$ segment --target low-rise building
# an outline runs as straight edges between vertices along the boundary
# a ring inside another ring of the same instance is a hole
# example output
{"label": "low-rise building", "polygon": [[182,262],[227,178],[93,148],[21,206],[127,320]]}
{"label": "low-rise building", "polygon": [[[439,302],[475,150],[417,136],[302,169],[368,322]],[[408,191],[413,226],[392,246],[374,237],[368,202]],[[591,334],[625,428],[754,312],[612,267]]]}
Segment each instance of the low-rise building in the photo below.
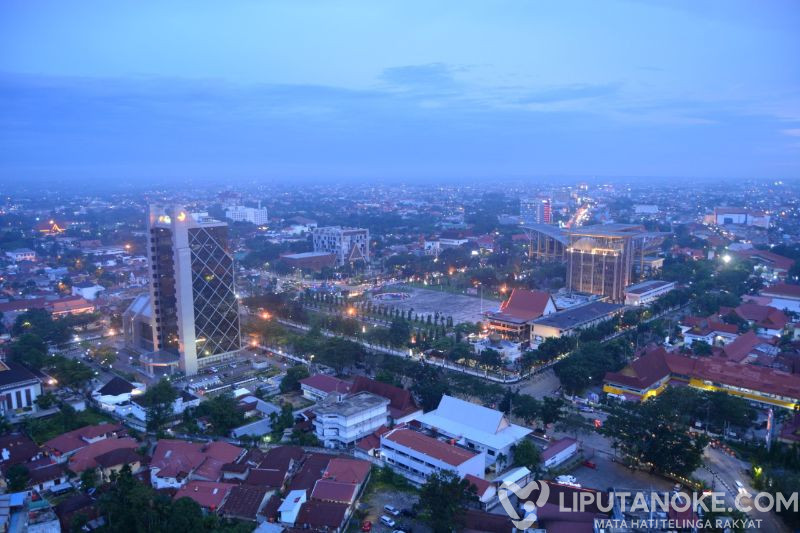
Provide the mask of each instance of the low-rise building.
{"label": "low-rise building", "polygon": [[42,393],[41,379],[21,364],[9,361],[0,361],[0,413],[4,416],[20,415],[37,410],[36,400]]}
{"label": "low-rise building", "polygon": [[28,248],[19,248],[6,252],[5,254],[7,258],[14,262],[29,261],[36,261],[36,255],[35,251]]}
{"label": "low-rise building", "polygon": [[300,380],[301,391],[304,397],[315,402],[324,400],[330,397],[336,400],[340,400],[345,397],[350,390],[351,383],[335,377],[323,374],[317,374]]}
{"label": "low-rise building", "polygon": [[531,326],[534,320],[556,312],[556,306],[550,294],[544,291],[534,291],[515,288],[508,299],[502,303],[498,311],[492,311],[485,313],[488,328],[490,332],[512,342],[521,343],[526,346],[530,344],[531,336]]}
{"label": "low-rise building", "polygon": [[624,310],[624,305],[598,301],[593,301],[586,304],[573,307],[539,318],[533,322],[531,343],[534,348],[538,347],[545,339],[570,335],[574,335],[582,329],[588,328],[613,318]]}
{"label": "low-rise building", "polygon": [[79,296],[89,301],[95,300],[101,292],[105,291],[105,288],[101,285],[89,282],[87,282],[74,284],[71,289],[72,296]]}
{"label": "low-rise building", "polygon": [[387,423],[389,399],[364,391],[348,396],[341,400],[333,402],[326,402],[312,409],[315,415],[313,424],[317,438],[327,447],[335,448],[347,446],[368,435]]}
{"label": "low-rise building", "polygon": [[469,474],[479,478],[483,477],[486,464],[486,456],[484,452],[479,452],[457,445],[450,439],[446,442],[405,427],[398,427],[381,436],[381,459],[391,468],[405,477],[410,481],[418,485],[424,484],[428,477],[434,473],[451,472],[462,478]]}
{"label": "low-rise building", "polygon": [[575,456],[578,452],[578,443],[576,439],[565,437],[560,439],[553,441],[542,451],[541,456],[542,463],[545,468],[554,468]]}
{"label": "low-rise building", "polygon": [[466,448],[486,455],[486,464],[492,464],[505,457],[504,463],[511,462],[512,447],[531,433],[531,429],[512,424],[503,412],[445,395],[436,409],[425,414],[417,419],[422,427],[448,437]]}
{"label": "low-rise building", "polygon": [[643,282],[632,285],[628,287],[624,290],[625,298],[625,304],[630,305],[639,306],[648,305],[675,288],[675,282],[670,282],[658,280],[648,280]]}

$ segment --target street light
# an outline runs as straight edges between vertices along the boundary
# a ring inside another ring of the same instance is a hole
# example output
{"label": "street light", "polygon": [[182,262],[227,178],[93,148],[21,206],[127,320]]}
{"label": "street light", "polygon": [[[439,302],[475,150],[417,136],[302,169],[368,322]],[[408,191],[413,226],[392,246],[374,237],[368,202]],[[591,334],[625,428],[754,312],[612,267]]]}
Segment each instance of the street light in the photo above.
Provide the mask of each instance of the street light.
{"label": "street light", "polygon": [[722,256],[722,261],[727,264],[731,262],[732,259],[730,255],[728,254],[726,254]]}

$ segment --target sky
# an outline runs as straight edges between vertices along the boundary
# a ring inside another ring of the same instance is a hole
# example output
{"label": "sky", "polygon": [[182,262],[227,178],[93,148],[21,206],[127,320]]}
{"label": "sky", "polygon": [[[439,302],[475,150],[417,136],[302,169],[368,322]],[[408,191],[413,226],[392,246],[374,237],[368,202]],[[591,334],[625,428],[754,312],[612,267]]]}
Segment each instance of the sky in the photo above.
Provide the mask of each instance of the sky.
{"label": "sky", "polygon": [[181,1],[3,0],[0,4],[0,183],[75,180],[154,182],[195,178],[229,180],[396,180],[412,182],[557,177],[663,177],[800,179],[800,2],[792,0],[633,1],[439,0],[373,1],[270,0]]}

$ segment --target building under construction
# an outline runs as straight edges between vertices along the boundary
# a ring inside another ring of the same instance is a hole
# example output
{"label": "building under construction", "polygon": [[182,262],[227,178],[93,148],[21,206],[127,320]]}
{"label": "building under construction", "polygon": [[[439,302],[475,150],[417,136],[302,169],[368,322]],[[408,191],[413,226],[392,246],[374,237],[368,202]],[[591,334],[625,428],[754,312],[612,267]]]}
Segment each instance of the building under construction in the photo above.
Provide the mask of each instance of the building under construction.
{"label": "building under construction", "polygon": [[646,272],[665,234],[646,231],[643,225],[619,224],[595,225],[569,230],[547,225],[536,224],[524,227],[529,239],[529,256],[545,261],[565,261],[567,265],[567,290],[604,296],[614,302],[624,302],[624,288],[636,281],[635,274]]}

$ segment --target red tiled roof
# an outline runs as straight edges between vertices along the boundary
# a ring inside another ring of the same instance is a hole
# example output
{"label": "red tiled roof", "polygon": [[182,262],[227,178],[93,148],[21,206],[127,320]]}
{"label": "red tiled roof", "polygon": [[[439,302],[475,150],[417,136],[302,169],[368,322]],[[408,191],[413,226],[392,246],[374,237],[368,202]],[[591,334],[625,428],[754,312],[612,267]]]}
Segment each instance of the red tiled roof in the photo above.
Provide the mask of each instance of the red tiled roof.
{"label": "red tiled roof", "polygon": [[311,453],[306,458],[301,468],[293,477],[289,486],[289,490],[312,490],[317,480],[321,479],[326,468],[330,460],[330,456],[325,454]]}
{"label": "red tiled roof", "polygon": [[44,309],[46,300],[44,298],[35,298],[31,299],[23,299],[6,302],[0,302],[0,313],[8,313],[18,311],[24,311],[30,309]]}
{"label": "red tiled roof", "polygon": [[541,457],[544,461],[551,458],[557,454],[567,449],[578,442],[574,438],[565,437],[554,441],[552,441],[546,449],[542,451]]}
{"label": "red tiled roof", "polygon": [[205,481],[190,481],[177,491],[173,499],[176,500],[185,497],[192,499],[202,507],[213,511],[219,508],[222,504],[227,496],[236,485],[229,483],[225,483]]}
{"label": "red tiled roof", "polygon": [[256,486],[261,486],[271,488],[278,488],[282,487],[286,477],[286,470],[268,469],[257,468],[251,470],[248,476],[244,481],[244,484]]}
{"label": "red tiled roof", "polygon": [[465,477],[466,480],[475,486],[478,497],[482,497],[491,486],[491,482],[468,473]]}
{"label": "red tiled roof", "polygon": [[376,449],[380,446],[380,437],[384,434],[389,431],[389,428],[385,426],[380,426],[376,431],[359,440],[356,444],[357,447],[365,451],[368,451]]}
{"label": "red tiled roof", "polygon": [[783,297],[800,298],[800,285],[795,285],[782,283],[773,285],[762,290],[760,294],[765,295]]}
{"label": "red tiled roof", "polygon": [[365,482],[369,474],[371,466],[369,462],[361,460],[336,457],[330,460],[322,477],[326,479],[355,484],[359,485]]}
{"label": "red tiled roof", "polygon": [[747,259],[761,259],[763,262],[767,263],[777,270],[787,271],[793,267],[795,263],[795,261],[789,258],[779,255],[767,250],[748,249],[735,252],[737,256]]}
{"label": "red tiled roof", "polygon": [[268,491],[267,487],[257,487],[242,485],[242,486],[233,486],[228,497],[223,504],[220,510],[223,516],[240,518],[255,521],[264,501]]}
{"label": "red tiled roof", "polygon": [[352,503],[356,496],[357,485],[351,483],[334,481],[327,479],[322,479],[317,481],[311,494],[311,498],[318,500],[336,502],[348,504]]}
{"label": "red tiled roof", "polygon": [[789,321],[788,317],[780,310],[771,306],[760,305],[756,303],[744,303],[732,310],[739,316],[746,320],[754,322],[757,326],[768,329],[782,329]]}
{"label": "red tiled roof", "polygon": [[739,363],[745,360],[754,348],[759,344],[765,342],[757,336],[754,331],[749,331],[741,335],[728,344],[721,348],[721,355],[728,360]]}
{"label": "red tiled roof", "polygon": [[302,505],[295,522],[295,527],[317,529],[338,529],[343,523],[348,507],[346,504],[313,500],[309,500]]}
{"label": "red tiled roof", "polygon": [[532,320],[542,316],[551,298],[550,293],[543,291],[533,291],[524,289],[514,288],[508,300],[501,304],[499,312],[493,315],[497,318],[503,318],[498,315],[506,315],[512,318],[524,321]]}
{"label": "red tiled roof", "polygon": [[706,336],[714,332],[719,332],[731,334],[737,334],[739,330],[737,325],[732,324],[728,324],[719,320],[715,320],[711,318],[688,316],[681,319],[681,325],[687,326],[691,327],[690,333],[701,336]]}
{"label": "red tiled roof", "polygon": [[657,382],[666,377],[670,374],[670,369],[666,360],[667,351],[662,347],[657,347],[646,351],[640,356],[632,361],[629,365],[619,372],[607,372],[604,379],[609,382],[616,383],[632,387],[641,390]]}
{"label": "red tiled roof", "polygon": [[133,449],[138,448],[138,444],[133,438],[108,438],[88,445],[78,450],[69,460],[69,468],[74,472],[79,473],[85,470],[100,466],[97,460],[99,457],[107,454],[113,451],[123,449]]}
{"label": "red tiled roof", "polygon": [[47,449],[58,454],[63,454],[72,452],[87,445],[87,440],[92,440],[104,435],[109,435],[121,430],[121,425],[114,423],[105,423],[97,425],[88,426],[65,433],[48,441],[43,444],[43,448]]}
{"label": "red tiled roof", "polygon": [[397,428],[384,435],[381,439],[390,441],[406,447],[428,456],[444,462],[453,466],[458,466],[471,459],[475,456],[474,452],[446,443],[413,430],[402,428]]}
{"label": "red tiled roof", "polygon": [[356,376],[350,389],[351,394],[366,391],[388,399],[390,400],[389,409],[392,418],[397,419],[419,410],[410,391],[408,390],[362,376]]}
{"label": "red tiled roof", "polygon": [[350,389],[350,383],[335,377],[323,374],[317,374],[300,380],[301,385],[305,385],[312,388],[320,390],[329,394],[333,392],[347,393]]}

